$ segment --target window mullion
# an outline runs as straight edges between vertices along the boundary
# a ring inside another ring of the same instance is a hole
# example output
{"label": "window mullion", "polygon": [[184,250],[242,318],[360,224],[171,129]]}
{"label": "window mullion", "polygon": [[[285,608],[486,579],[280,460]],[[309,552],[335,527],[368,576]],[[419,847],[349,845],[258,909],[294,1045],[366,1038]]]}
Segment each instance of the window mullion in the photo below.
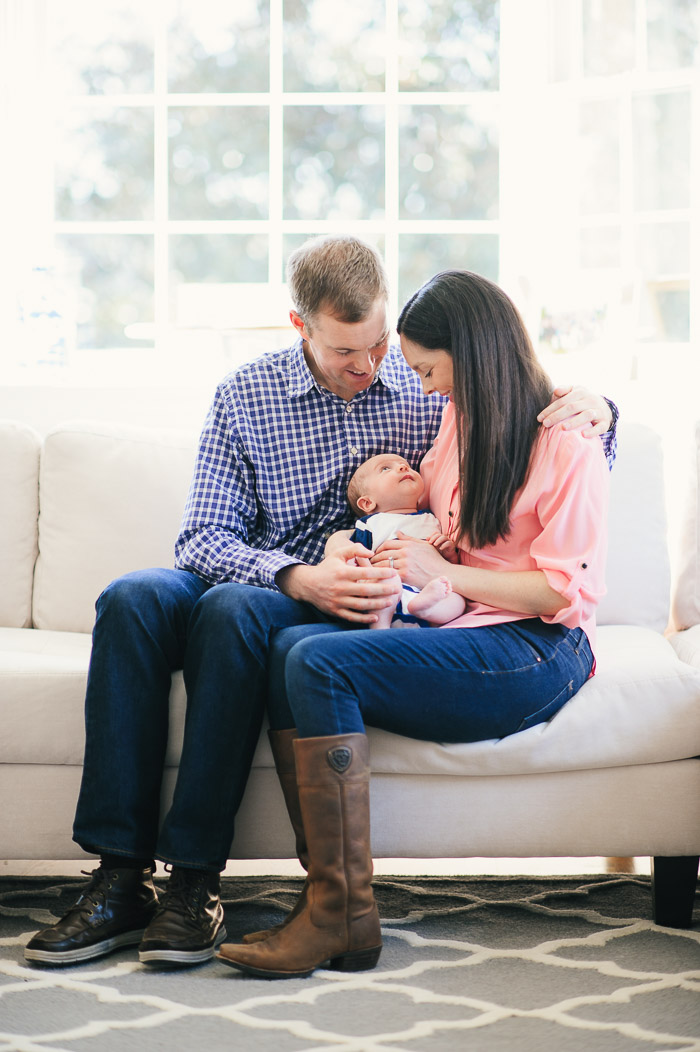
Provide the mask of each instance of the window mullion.
{"label": "window mullion", "polygon": [[169,262],[168,225],[169,203],[168,140],[168,82],[167,59],[167,21],[156,6],[154,17],[154,212],[154,295],[155,341],[156,350],[166,365],[169,348]]}
{"label": "window mullion", "polygon": [[690,320],[689,333],[690,345],[696,347],[700,346],[700,180],[698,176],[700,172],[700,70],[696,70],[690,90],[691,94],[690,109],[691,116],[690,127],[691,142],[690,147],[690,169],[691,173],[690,190],[690,272],[689,276],[690,294]]}
{"label": "window mullion", "polygon": [[[499,280],[518,303],[534,336],[539,316],[539,304],[536,300],[538,283],[532,271],[533,254],[523,254],[523,246],[537,245],[542,236],[542,216],[545,212],[541,168],[548,164],[542,157],[551,146],[541,128],[547,122],[537,118],[545,112],[545,94],[547,63],[547,34],[540,31],[547,22],[547,0],[532,0],[525,6],[517,0],[503,0],[501,7],[500,80],[498,125],[499,129]],[[524,278],[530,291],[530,299],[523,298]]]}
{"label": "window mullion", "polygon": [[283,209],[284,175],[283,135],[284,117],[283,72],[283,0],[270,0],[270,77],[269,118],[269,236],[268,279],[273,290],[278,288],[283,279]]}
{"label": "window mullion", "polygon": [[399,32],[398,0],[386,0],[385,47],[386,60],[385,81],[385,234],[384,255],[390,286],[389,309],[392,326],[398,314],[399,234],[398,230],[400,189],[399,182],[399,101],[398,42]]}

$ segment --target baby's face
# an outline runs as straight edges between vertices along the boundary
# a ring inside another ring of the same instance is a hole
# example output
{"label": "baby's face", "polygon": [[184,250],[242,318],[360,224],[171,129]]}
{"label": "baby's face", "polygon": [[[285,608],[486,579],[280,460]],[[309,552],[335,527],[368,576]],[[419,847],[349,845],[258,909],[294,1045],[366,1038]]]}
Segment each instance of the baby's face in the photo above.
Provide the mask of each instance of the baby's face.
{"label": "baby's face", "polygon": [[393,511],[415,511],[424,488],[424,483],[419,473],[413,469],[404,458],[393,454],[380,454],[370,459],[364,467],[362,485],[362,497],[358,503],[362,506],[363,499],[368,505],[362,508],[364,514]]}

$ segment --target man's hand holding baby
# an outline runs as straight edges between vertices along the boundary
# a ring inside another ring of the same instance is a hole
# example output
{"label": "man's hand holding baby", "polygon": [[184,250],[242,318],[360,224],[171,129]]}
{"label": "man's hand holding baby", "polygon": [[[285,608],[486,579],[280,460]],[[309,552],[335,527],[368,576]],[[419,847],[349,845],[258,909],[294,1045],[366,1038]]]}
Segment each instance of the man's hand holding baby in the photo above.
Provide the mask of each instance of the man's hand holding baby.
{"label": "man's hand holding baby", "polygon": [[397,575],[389,566],[357,565],[357,559],[366,559],[373,554],[362,545],[355,543],[338,544],[319,564],[311,565],[304,563],[286,567],[277,574],[276,582],[281,591],[292,598],[309,603],[333,617],[361,624],[370,624],[376,621],[378,611],[395,606],[397,590]]}

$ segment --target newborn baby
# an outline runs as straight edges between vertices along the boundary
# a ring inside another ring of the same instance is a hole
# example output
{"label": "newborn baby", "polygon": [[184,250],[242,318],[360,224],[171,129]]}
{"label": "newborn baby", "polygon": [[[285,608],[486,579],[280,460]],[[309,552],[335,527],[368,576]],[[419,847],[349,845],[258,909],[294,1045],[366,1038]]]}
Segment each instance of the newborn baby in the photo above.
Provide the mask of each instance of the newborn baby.
{"label": "newborn baby", "polygon": [[[348,500],[351,508],[359,517],[350,539],[374,551],[383,543],[401,533],[432,543],[448,561],[459,561],[453,541],[441,532],[440,523],[430,511],[418,511],[418,504],[424,489],[423,478],[401,457],[394,454],[379,454],[362,463],[353,475],[348,487]],[[404,583],[397,593],[397,607],[379,611],[379,620],[369,627],[379,628],[415,626],[421,624],[442,625],[461,615],[466,608],[466,599],[453,591],[447,577],[436,577],[420,590]]]}

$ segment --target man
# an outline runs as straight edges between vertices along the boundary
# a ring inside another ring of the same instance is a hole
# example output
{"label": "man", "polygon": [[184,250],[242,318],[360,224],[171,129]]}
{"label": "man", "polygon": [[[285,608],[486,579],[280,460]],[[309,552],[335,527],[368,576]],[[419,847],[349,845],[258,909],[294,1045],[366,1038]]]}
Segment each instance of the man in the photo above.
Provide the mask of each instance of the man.
{"label": "man", "polygon": [[[323,561],[324,540],[334,531],[351,526],[346,503],[346,484],[360,462],[379,452],[397,452],[416,467],[436,436],[444,402],[439,397],[423,398],[419,380],[389,341],[386,277],[378,253],[353,237],[328,237],[309,241],[289,259],[288,280],[295,308],[289,315],[299,337],[293,346],[247,364],[225,378],[217,390],[202,433],[195,470],[176,547],[176,568],[133,572],[113,582],[98,599],[86,701],[86,742],[84,770],[74,827],[75,842],[102,859],[86,889],[64,918],[29,941],[24,955],[33,962],[58,966],[91,959],[126,945],[138,945],[141,962],[188,965],[210,959],[225,936],[219,888],[261,724],[267,684],[266,655],[276,632],[285,627],[339,619],[354,625],[371,623],[395,599],[392,570],[352,566],[343,550]],[[172,805],[159,829],[159,807],[168,724],[168,702],[172,670],[183,668],[188,701],[184,741]],[[611,460],[614,456],[614,415],[605,400],[576,389],[562,393],[545,411],[546,422],[589,427],[589,433],[604,435]],[[294,807],[289,742],[272,742],[288,808]],[[152,881],[155,857],[173,867],[160,903]]]}

